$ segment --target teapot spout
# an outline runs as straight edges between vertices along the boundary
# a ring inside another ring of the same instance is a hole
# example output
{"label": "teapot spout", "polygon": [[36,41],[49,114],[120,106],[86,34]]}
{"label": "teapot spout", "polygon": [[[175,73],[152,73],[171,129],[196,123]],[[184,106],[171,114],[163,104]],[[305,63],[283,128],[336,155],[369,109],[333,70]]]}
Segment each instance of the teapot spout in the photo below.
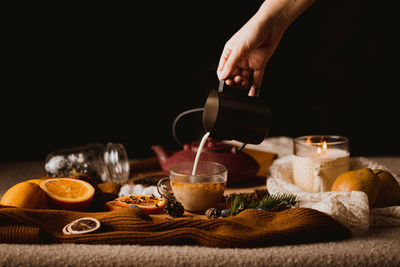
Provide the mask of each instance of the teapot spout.
{"label": "teapot spout", "polygon": [[155,153],[162,168],[167,161],[167,160],[171,155],[163,146],[159,145],[153,145],[155,146],[151,146],[151,148]]}

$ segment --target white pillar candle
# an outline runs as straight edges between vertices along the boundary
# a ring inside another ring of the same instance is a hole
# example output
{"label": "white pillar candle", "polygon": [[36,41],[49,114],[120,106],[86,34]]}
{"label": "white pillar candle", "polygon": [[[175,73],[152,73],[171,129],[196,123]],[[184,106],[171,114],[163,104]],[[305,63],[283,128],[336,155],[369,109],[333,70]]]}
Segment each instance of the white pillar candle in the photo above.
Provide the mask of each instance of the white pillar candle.
{"label": "white pillar candle", "polygon": [[[295,153],[292,164],[293,170],[293,182],[306,192],[321,192],[330,191],[333,183],[340,174],[349,170],[349,160],[350,156],[348,150],[348,142],[347,138],[344,138],[346,142],[345,146],[337,141],[322,141],[325,137],[318,137],[320,141],[316,143],[311,142],[310,136],[305,142],[298,145],[295,142]],[[326,137],[327,140],[331,140],[331,137]]]}

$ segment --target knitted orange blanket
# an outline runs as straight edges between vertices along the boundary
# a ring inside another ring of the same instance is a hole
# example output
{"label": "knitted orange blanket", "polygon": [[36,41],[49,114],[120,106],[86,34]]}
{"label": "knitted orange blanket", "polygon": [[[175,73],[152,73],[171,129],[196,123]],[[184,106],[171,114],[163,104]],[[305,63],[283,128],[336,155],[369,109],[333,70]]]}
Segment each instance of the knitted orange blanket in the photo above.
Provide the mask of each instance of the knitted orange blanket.
{"label": "knitted orange blanket", "polygon": [[[168,219],[163,216],[149,216],[140,210],[132,208],[128,208],[107,212],[76,212],[60,210],[39,210],[16,208],[0,207],[0,243],[52,243],[121,244],[160,245],[193,244],[214,247],[254,247],[327,241],[342,239],[350,237],[348,229],[342,226],[329,216],[315,210],[303,208],[295,208],[279,212],[262,211],[250,209],[244,211],[233,217],[210,219],[205,219],[186,217],[174,219]],[[63,234],[62,230],[64,226],[72,221],[82,217],[92,217],[98,219],[101,223],[101,227],[95,232],[85,234],[67,235]]]}

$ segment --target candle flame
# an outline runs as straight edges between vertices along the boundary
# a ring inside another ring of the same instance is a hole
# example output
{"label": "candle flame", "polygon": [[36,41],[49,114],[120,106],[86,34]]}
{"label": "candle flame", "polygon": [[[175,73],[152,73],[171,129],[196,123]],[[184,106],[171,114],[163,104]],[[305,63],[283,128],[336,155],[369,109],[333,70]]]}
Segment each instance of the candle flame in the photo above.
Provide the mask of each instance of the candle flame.
{"label": "candle flame", "polygon": [[322,150],[321,147],[318,147],[317,149],[317,153],[320,154],[326,151],[327,149],[327,143],[325,140],[322,145]]}
{"label": "candle flame", "polygon": [[307,137],[306,143],[309,144],[311,144],[312,143],[311,138],[312,137]]}

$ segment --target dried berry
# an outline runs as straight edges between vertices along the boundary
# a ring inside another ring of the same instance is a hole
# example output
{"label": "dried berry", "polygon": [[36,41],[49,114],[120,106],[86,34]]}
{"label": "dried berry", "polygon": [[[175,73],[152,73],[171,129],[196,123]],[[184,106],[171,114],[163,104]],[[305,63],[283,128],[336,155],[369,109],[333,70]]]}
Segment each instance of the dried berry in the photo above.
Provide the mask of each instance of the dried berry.
{"label": "dried berry", "polygon": [[206,210],[205,214],[209,219],[213,218],[217,218],[221,216],[221,211],[217,208],[211,208],[207,210]]}
{"label": "dried berry", "polygon": [[222,217],[226,217],[230,216],[231,212],[229,209],[225,209],[221,211],[221,215]]}

